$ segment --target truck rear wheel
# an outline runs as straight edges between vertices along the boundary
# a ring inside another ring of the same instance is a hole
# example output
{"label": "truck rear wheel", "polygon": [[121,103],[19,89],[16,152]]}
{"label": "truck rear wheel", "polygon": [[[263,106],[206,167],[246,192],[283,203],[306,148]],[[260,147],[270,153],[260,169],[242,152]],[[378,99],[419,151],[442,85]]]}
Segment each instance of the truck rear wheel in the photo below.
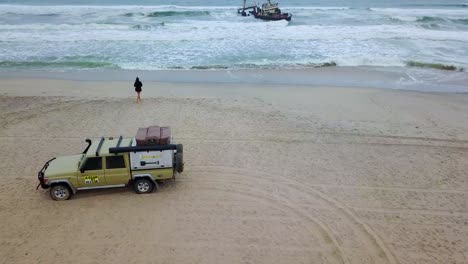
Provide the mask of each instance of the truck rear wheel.
{"label": "truck rear wheel", "polygon": [[70,188],[65,184],[55,184],[57,185],[53,185],[50,190],[50,195],[52,198],[53,199],[57,201],[61,201],[68,200],[71,196],[72,194]]}
{"label": "truck rear wheel", "polygon": [[150,179],[146,178],[139,178],[134,181],[134,191],[138,194],[142,194],[151,193],[153,190],[155,185],[154,184]]}
{"label": "truck rear wheel", "polygon": [[175,168],[178,173],[182,173],[184,169],[183,156],[183,154],[181,153],[176,153],[175,156]]}

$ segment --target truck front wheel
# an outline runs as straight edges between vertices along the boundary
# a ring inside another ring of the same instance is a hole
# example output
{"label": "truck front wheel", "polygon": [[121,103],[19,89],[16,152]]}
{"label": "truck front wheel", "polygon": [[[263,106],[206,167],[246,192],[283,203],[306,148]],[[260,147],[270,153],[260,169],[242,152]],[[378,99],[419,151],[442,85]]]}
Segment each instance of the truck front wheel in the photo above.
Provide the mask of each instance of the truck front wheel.
{"label": "truck front wheel", "polygon": [[54,200],[59,201],[68,200],[71,196],[72,194],[70,188],[65,184],[55,184],[57,185],[53,185],[50,190],[50,195]]}
{"label": "truck front wheel", "polygon": [[154,187],[154,183],[150,180],[147,178],[139,178],[141,179],[136,179],[134,182],[134,191],[138,194],[143,194],[150,193],[153,191]]}

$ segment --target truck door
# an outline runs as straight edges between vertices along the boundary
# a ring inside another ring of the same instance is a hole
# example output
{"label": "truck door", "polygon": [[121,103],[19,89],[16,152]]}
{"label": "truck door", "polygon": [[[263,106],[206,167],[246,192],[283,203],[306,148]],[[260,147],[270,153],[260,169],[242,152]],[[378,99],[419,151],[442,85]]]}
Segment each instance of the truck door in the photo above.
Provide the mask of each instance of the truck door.
{"label": "truck door", "polygon": [[124,155],[117,155],[113,156],[107,156],[106,159],[105,175],[106,181],[108,185],[112,185],[127,184],[130,178],[130,173],[128,165],[128,159],[126,159]]}
{"label": "truck door", "polygon": [[105,176],[104,172],[103,167],[102,157],[90,157],[85,160],[85,162],[81,168],[81,172],[78,178],[78,183],[79,187],[94,187],[99,186],[106,185]]}

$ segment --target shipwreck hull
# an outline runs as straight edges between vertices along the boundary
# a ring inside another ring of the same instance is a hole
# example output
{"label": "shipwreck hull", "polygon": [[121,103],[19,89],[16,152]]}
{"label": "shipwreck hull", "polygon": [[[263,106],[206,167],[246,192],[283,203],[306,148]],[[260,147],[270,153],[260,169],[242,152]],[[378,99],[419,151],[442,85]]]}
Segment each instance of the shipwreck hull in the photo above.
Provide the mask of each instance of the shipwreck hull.
{"label": "shipwreck hull", "polygon": [[265,20],[271,21],[275,21],[282,20],[291,21],[292,15],[288,14],[284,14],[271,16],[265,15],[253,14],[255,18]]}

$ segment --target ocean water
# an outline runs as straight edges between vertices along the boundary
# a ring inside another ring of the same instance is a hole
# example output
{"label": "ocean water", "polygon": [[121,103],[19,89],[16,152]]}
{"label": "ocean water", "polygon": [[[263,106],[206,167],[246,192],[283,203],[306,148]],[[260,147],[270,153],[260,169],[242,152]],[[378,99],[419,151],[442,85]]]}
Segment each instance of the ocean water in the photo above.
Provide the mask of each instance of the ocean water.
{"label": "ocean water", "polygon": [[423,0],[401,1],[285,0],[280,2],[281,10],[294,14],[291,22],[283,21],[267,22],[237,15],[236,10],[243,1],[223,0],[152,1],[108,0],[91,1],[39,0],[10,1],[0,0],[0,69],[64,70],[73,69],[123,69],[146,70],[169,69],[209,69],[300,68],[311,67],[332,61],[341,66],[405,66],[408,61],[449,64],[468,69],[468,2]]}

